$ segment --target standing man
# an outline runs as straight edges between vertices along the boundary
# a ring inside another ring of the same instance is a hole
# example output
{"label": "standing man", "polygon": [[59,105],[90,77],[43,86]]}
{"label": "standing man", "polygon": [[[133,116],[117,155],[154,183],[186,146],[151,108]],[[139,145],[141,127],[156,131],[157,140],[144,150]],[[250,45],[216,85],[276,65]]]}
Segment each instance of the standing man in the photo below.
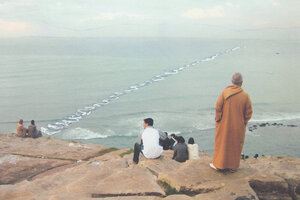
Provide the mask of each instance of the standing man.
{"label": "standing man", "polygon": [[159,131],[153,128],[153,123],[154,123],[152,118],[146,118],[148,119],[144,119],[144,130],[141,136],[141,140],[137,143],[135,143],[134,150],[134,154],[133,161],[137,164],[139,161],[139,155],[141,151],[145,157],[151,159],[159,158],[161,155],[163,151],[163,147],[159,145]]}
{"label": "standing man", "polygon": [[216,110],[215,119],[216,123],[215,138],[215,144],[214,149],[213,162],[209,165],[214,169],[219,170],[228,169],[234,170],[239,168],[240,163],[240,159],[245,137],[246,126],[252,115],[252,107],[250,99],[247,93],[241,88],[243,81],[242,75],[239,73],[235,73],[232,78],[233,85],[231,85],[225,88],[219,97],[216,106]]}

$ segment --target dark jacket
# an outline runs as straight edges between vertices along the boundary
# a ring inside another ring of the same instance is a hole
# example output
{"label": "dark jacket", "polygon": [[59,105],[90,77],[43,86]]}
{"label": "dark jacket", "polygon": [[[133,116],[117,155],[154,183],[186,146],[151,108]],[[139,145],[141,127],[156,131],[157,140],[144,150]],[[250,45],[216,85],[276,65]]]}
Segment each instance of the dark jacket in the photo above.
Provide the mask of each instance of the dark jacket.
{"label": "dark jacket", "polygon": [[40,131],[38,130],[37,129],[35,125],[29,125],[28,128],[28,136],[34,138],[36,138],[42,136]]}
{"label": "dark jacket", "polygon": [[177,143],[174,148],[174,152],[173,159],[174,159],[179,162],[186,162],[184,161],[188,160],[188,148],[186,144],[184,143]]}

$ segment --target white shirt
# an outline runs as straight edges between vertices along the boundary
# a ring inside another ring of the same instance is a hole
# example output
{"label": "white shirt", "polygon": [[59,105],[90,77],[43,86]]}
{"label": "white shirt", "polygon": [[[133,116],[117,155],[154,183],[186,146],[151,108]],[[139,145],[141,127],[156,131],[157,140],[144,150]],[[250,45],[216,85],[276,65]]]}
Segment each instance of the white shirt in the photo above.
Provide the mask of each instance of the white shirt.
{"label": "white shirt", "polygon": [[163,147],[159,145],[159,132],[151,126],[147,126],[144,130],[142,134],[143,150],[142,148],[143,155],[147,158],[157,158],[161,155],[163,151]]}
{"label": "white shirt", "polygon": [[198,144],[188,144],[189,160],[195,159],[199,159],[199,155]]}

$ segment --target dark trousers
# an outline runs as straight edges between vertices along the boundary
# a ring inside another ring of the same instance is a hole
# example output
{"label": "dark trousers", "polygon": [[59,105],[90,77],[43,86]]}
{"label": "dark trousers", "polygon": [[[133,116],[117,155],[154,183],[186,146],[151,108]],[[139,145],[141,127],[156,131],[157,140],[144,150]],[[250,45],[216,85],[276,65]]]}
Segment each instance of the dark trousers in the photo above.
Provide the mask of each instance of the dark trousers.
{"label": "dark trousers", "polygon": [[141,151],[141,144],[135,143],[134,147],[134,151],[133,162],[138,163],[139,161],[139,155]]}

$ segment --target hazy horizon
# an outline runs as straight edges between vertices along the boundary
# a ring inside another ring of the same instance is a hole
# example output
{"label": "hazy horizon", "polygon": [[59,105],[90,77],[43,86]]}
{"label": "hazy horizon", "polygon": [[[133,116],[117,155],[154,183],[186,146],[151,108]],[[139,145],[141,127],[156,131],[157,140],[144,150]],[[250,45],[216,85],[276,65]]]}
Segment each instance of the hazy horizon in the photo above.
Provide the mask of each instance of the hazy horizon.
{"label": "hazy horizon", "polygon": [[300,40],[300,16],[298,9],[300,6],[300,2],[295,0],[269,0],[263,1],[255,0],[250,2],[234,0],[222,1],[219,0],[211,1],[206,0],[202,1],[192,0],[188,2],[179,0],[153,1],[123,0],[104,0],[100,1],[90,0],[83,1],[79,0],[51,1],[26,0],[20,1],[15,0],[7,1],[0,1],[0,38],[15,37],[13,38],[26,37],[77,37],[81,38],[114,37],[159,37],[172,38],[176,37],[189,38],[240,39],[277,39]]}

